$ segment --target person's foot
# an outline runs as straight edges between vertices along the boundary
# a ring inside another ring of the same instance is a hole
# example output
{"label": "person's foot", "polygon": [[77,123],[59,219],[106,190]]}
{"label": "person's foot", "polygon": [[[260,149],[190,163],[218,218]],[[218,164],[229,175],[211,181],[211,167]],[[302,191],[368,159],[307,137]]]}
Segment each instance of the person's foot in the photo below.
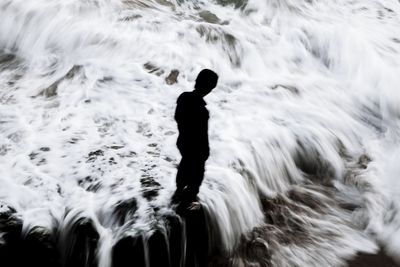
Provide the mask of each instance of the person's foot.
{"label": "person's foot", "polygon": [[190,203],[189,203],[187,207],[187,210],[192,210],[190,211],[199,210],[201,206],[201,204],[199,202],[195,201]]}

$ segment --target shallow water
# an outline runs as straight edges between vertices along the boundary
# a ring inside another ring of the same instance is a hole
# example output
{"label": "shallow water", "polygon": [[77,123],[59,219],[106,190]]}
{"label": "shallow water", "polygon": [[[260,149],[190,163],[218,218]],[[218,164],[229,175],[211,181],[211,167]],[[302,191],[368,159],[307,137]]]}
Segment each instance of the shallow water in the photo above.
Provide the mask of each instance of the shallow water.
{"label": "shallow water", "polygon": [[397,86],[400,82],[400,4],[394,0],[377,1],[329,0],[303,1],[285,0],[209,1],[161,0],[1,0],[0,12],[0,211],[5,212],[8,206],[13,207],[23,223],[23,233],[37,227],[65,229],[81,218],[90,218],[100,238],[96,254],[100,267],[111,266],[111,248],[124,235],[150,234],[161,224],[165,215],[173,213],[169,201],[174,190],[176,169],[180,156],[175,144],[177,131],[173,116],[176,98],[184,91],[191,90],[197,74],[203,67],[215,70],[220,76],[218,87],[206,99],[211,116],[209,126],[211,153],[200,195],[201,201],[213,220],[222,253],[215,261],[236,266],[323,266],[340,266],[357,251],[374,252],[382,245],[394,258],[400,249],[400,167],[400,97]]}

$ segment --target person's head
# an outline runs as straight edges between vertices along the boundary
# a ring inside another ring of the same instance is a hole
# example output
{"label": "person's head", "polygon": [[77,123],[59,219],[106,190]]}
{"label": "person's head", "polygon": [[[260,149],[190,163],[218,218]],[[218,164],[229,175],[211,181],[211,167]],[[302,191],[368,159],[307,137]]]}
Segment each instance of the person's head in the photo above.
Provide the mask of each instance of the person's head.
{"label": "person's head", "polygon": [[218,75],[214,72],[211,70],[207,69],[203,69],[198,75],[196,80],[195,87],[195,91],[201,94],[203,97],[209,93],[213,89],[216,87],[218,80]]}

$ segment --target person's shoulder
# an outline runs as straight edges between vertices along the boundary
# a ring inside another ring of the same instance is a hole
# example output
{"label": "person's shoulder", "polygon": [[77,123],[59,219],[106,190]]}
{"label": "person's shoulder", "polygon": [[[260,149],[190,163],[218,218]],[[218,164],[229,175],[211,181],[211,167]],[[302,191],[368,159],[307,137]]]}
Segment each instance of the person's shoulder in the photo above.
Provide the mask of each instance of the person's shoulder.
{"label": "person's shoulder", "polygon": [[178,97],[177,102],[178,103],[191,101],[193,99],[193,95],[192,92],[184,92]]}

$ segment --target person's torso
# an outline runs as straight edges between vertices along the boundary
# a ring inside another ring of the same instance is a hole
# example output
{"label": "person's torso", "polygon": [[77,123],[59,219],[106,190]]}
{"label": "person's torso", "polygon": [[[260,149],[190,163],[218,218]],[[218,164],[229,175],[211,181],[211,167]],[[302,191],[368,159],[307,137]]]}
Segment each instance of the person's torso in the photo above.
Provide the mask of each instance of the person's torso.
{"label": "person's torso", "polygon": [[175,119],[178,125],[179,135],[177,145],[182,154],[183,151],[188,152],[192,151],[195,153],[206,154],[208,155],[209,148],[208,141],[208,125],[209,113],[206,107],[206,104],[202,97],[192,92],[185,92],[180,95],[177,101],[177,106],[175,114]]}

